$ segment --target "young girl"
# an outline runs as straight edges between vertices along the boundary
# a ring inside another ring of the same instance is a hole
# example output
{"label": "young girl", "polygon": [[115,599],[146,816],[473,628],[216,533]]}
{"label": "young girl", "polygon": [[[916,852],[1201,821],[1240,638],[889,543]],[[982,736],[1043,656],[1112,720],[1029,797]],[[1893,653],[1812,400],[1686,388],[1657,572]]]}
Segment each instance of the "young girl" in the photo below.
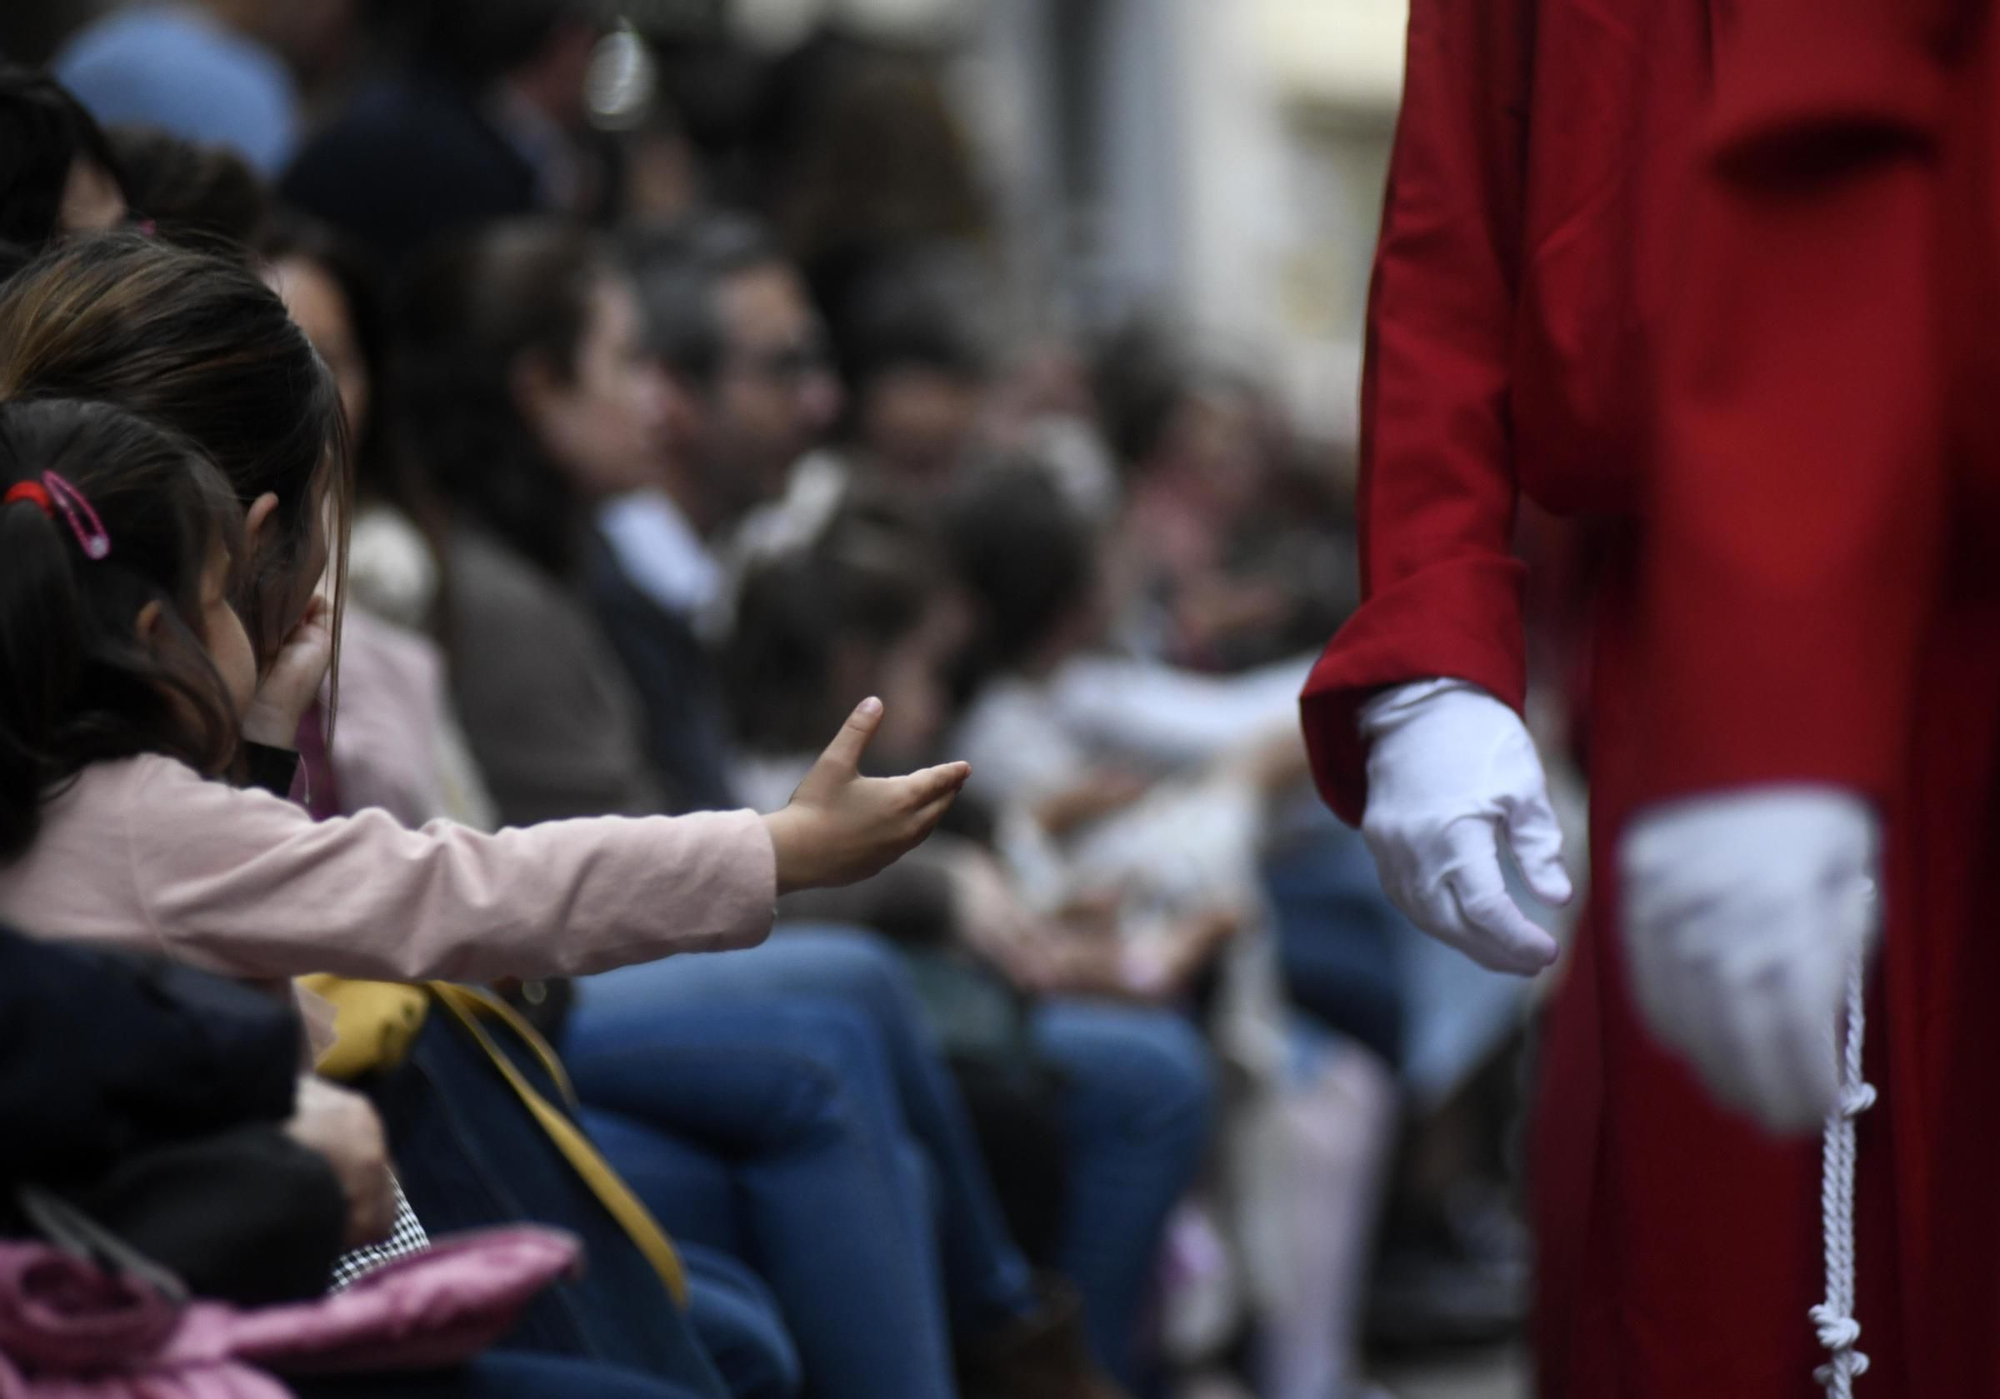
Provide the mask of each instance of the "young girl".
{"label": "young girl", "polygon": [[0,404],[0,551],[8,560],[0,612],[0,806],[0,913],[46,936],[162,945],[179,958],[238,976],[273,979],[316,970],[376,979],[568,975],[693,950],[749,945],[767,932],[776,894],[857,879],[880,869],[926,836],[967,776],[962,764],[886,781],[861,781],[854,771],[882,709],[864,703],[789,806],[768,818],[744,811],[678,818],[576,820],[485,836],[443,823],[411,832],[379,812],[317,824],[291,804],[217,780],[238,756],[238,735],[254,712],[281,734],[317,692],[331,646],[328,627],[308,624],[286,641],[260,687],[255,653],[228,592],[242,550],[239,517],[226,483],[188,445],[108,405],[57,400]]}

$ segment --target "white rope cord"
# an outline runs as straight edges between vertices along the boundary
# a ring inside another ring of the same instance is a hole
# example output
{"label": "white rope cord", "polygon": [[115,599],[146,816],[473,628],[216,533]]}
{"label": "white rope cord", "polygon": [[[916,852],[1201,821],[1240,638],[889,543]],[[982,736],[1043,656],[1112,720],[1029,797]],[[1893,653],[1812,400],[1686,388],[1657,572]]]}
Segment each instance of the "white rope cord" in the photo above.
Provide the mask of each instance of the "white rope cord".
{"label": "white rope cord", "polygon": [[1863,1080],[1862,1057],[1865,1023],[1863,998],[1866,946],[1858,948],[1847,972],[1845,1037],[1840,1077],[1840,1102],[1824,1128],[1822,1202],[1827,1298],[1809,1311],[1821,1345],[1830,1352],[1829,1362],[1814,1370],[1829,1399],[1851,1399],[1854,1380],[1868,1370],[1868,1357],[1856,1348],[1862,1330],[1853,1315],[1855,1304],[1854,1193],[1856,1150],[1856,1117],[1875,1103],[1875,1090]]}

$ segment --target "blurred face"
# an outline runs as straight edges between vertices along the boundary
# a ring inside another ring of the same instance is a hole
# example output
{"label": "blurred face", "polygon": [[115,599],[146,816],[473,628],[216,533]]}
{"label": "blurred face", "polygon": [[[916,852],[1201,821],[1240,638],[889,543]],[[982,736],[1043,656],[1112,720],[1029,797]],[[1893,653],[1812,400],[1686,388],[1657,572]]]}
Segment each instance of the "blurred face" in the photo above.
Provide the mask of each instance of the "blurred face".
{"label": "blurred face", "polygon": [[659,480],[672,407],[667,380],[643,344],[640,309],[633,289],[624,279],[606,276],[593,287],[585,328],[577,349],[572,373],[565,380],[549,372],[548,366],[531,366],[525,376],[524,411],[544,449],[582,495],[593,500],[621,494]]}
{"label": "blurred face", "polygon": [[1254,403],[1245,395],[1231,390],[1214,390],[1193,395],[1177,414],[1170,431],[1170,449],[1179,463],[1216,506],[1231,516],[1254,505],[1265,482],[1265,465],[1260,424]]}
{"label": "blurred face", "polygon": [[80,156],[71,163],[56,216],[61,231],[72,233],[104,231],[120,226],[128,217],[128,208],[121,188],[108,171],[86,157]]}
{"label": "blurred face", "polygon": [[787,266],[775,263],[741,272],[721,286],[719,308],[725,339],[725,354],[709,399],[706,454],[714,484],[736,499],[757,502],[780,494],[791,466],[820,440],[840,411],[840,391],[827,360],[821,326],[797,275]]}
{"label": "blurred face", "polygon": [[951,475],[974,432],[982,402],[977,382],[939,369],[913,366],[886,371],[869,384],[862,411],[862,432],[866,448],[888,474],[904,485],[941,485]]}
{"label": "blurred face", "polygon": [[359,442],[366,429],[372,396],[372,378],[354,331],[349,305],[337,281],[317,262],[305,257],[286,257],[267,269],[266,280],[283,300],[294,321],[299,325],[335,378],[347,423],[350,440]]}

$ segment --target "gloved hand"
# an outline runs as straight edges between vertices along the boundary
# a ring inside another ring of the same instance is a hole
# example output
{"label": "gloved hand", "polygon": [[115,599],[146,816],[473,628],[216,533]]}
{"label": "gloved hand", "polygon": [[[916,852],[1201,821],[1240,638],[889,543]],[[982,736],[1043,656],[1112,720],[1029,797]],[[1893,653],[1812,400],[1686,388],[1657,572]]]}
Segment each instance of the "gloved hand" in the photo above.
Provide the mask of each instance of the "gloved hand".
{"label": "gloved hand", "polygon": [[1547,795],[1544,773],[1529,733],[1513,709],[1466,681],[1438,679],[1402,685],[1373,698],[1360,712],[1361,733],[1369,742],[1369,794],[1362,829],[1389,897],[1417,926],[1491,969],[1531,976],[1555,962],[1556,940],[1526,917],[1506,891],[1498,844],[1504,836],[1531,890],[1543,901],[1560,906],[1572,898],[1572,885],[1561,859],[1562,836]]}
{"label": "gloved hand", "polygon": [[1847,972],[1854,955],[1871,945],[1879,925],[1874,893],[1879,857],[1880,821],[1857,794],[1830,787],[1772,786],[1684,801],[1652,809],[1635,819],[1621,846],[1623,931],[1636,998],[1656,1037],[1688,1058],[1716,1096],[1778,1131],[1818,1125],[1837,1103],[1838,1043]]}

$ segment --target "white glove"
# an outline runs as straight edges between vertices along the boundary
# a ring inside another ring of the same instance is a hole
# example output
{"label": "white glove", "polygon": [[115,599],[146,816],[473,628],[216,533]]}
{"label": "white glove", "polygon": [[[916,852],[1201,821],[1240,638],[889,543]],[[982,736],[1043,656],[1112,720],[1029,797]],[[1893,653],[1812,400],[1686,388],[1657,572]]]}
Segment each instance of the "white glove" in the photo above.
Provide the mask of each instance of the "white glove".
{"label": "white glove", "polygon": [[1678,802],[1640,814],[1621,843],[1623,930],[1636,997],[1655,1035],[1688,1058],[1714,1094],[1776,1130],[1798,1130],[1820,1123],[1836,1104],[1839,1071],[1838,1040],[1849,963],[1872,944],[1878,923],[1874,894],[1880,843],[1879,823],[1870,805],[1852,792],[1828,787],[1772,786]]}
{"label": "white glove", "polygon": [[1506,891],[1498,849],[1503,833],[1531,891],[1549,904],[1566,904],[1574,891],[1561,859],[1562,835],[1547,797],[1544,773],[1529,733],[1514,711],[1483,690],[1466,682],[1440,679],[1405,684],[1375,697],[1360,712],[1360,730],[1369,743],[1369,794],[1362,828],[1387,894],[1417,926],[1490,969],[1530,976],[1552,965],[1559,951],[1553,937],[1527,918]]}

